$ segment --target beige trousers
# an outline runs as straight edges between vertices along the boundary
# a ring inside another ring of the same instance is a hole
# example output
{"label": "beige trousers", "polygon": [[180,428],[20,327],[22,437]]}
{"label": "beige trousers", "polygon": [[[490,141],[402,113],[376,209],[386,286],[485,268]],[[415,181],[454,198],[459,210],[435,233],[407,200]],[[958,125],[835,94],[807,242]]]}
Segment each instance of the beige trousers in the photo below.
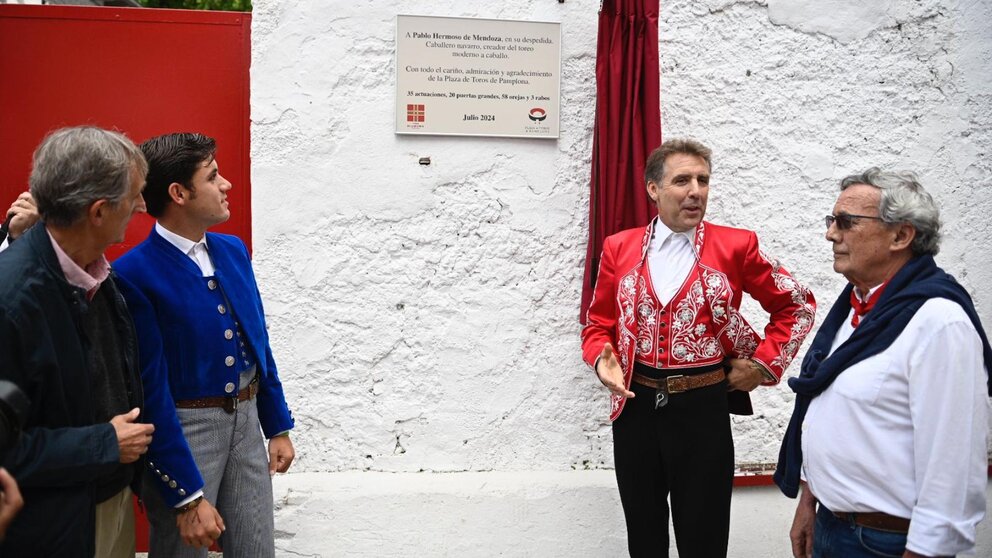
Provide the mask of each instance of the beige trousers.
{"label": "beige trousers", "polygon": [[95,545],[95,556],[103,558],[135,558],[135,519],[133,505],[133,493],[129,487],[125,487],[122,491],[96,506]]}

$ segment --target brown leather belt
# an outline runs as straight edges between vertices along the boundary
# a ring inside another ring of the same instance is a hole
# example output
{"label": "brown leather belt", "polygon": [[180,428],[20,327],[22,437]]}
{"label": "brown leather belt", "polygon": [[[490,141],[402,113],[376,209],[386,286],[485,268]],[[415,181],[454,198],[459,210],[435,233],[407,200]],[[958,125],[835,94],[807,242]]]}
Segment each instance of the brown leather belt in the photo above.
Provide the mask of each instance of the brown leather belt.
{"label": "brown leather belt", "polygon": [[835,516],[843,521],[853,523],[857,525],[877,530],[904,534],[909,532],[910,520],[905,518],[894,516],[880,512],[832,512]]}
{"label": "brown leather belt", "polygon": [[672,394],[684,392],[699,388],[710,386],[721,382],[725,377],[725,373],[723,369],[718,369],[705,373],[687,376],[683,375],[674,375],[662,378],[656,379],[645,376],[635,371],[632,376],[633,381],[645,386],[655,389],[663,388],[667,393]]}
{"label": "brown leather belt", "polygon": [[176,408],[222,408],[229,414],[234,412],[238,406],[238,402],[250,400],[255,397],[258,391],[258,382],[255,378],[247,387],[242,389],[238,392],[237,397],[232,396],[228,397],[208,397],[196,399],[182,400],[176,401]]}

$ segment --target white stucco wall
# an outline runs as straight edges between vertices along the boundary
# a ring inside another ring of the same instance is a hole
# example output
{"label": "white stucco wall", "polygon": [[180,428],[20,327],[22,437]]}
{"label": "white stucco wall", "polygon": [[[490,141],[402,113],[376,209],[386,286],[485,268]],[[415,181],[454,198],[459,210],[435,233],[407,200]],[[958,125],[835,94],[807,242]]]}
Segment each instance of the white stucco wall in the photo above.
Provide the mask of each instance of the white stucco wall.
{"label": "white stucco wall", "polygon": [[[297,422],[294,473],[279,480],[282,502],[277,521],[280,548],[317,556],[358,555],[345,552],[401,519],[416,527],[419,507],[455,523],[470,510],[491,512],[497,534],[510,527],[505,506],[527,506],[561,528],[560,555],[613,556],[587,537],[599,537],[599,530],[579,528],[588,512],[622,527],[617,501],[598,470],[563,482],[561,473],[613,466],[606,394],[580,359],[577,317],[586,241],[598,1],[468,3],[451,1],[302,2],[255,0],[252,33],[252,167],[255,263],[270,322],[273,347]],[[664,137],[692,135],[712,146],[715,154],[708,220],[758,230],[765,251],[777,257],[829,307],[845,282],[833,272],[821,217],[830,212],[840,177],[873,166],[916,169],[943,209],[945,240],[938,260],[972,292],[985,323],[992,323],[988,237],[992,178],[992,1],[937,0],[865,2],[856,0],[680,1],[662,2],[660,58]],[[553,140],[395,136],[393,132],[395,15],[399,13],[554,21],[562,22],[562,138]],[[756,416],[734,420],[738,462],[773,462],[791,410],[792,392],[784,385],[755,393]],[[376,491],[380,502],[402,501],[391,519],[343,522],[340,485]],[[407,556],[494,555],[452,540],[430,542],[410,534]],[[459,472],[492,476],[493,483],[521,483],[489,499],[485,481],[454,484],[450,498],[417,499]],[[792,503],[780,497],[774,522],[756,522],[771,538],[787,532]],[[313,540],[342,527],[368,523],[343,539]],[[766,557],[759,542],[734,555]],[[403,473],[400,484],[385,483],[378,473]],[[752,321],[761,322],[760,307],[744,307]],[[549,496],[534,504],[532,491]],[[430,155],[430,167],[416,161]]]}

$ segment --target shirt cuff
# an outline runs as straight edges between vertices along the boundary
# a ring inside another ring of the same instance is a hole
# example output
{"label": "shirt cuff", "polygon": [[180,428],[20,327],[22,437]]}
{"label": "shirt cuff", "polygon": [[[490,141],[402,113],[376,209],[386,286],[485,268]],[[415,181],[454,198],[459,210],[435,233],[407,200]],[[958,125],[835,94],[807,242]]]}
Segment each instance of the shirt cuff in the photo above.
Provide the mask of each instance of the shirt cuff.
{"label": "shirt cuff", "polygon": [[273,435],[270,439],[282,436],[288,436],[291,430],[292,429],[288,429]]}
{"label": "shirt cuff", "polygon": [[189,503],[198,498],[203,496],[203,489],[197,491],[183,500],[178,503],[173,507],[177,509]]}

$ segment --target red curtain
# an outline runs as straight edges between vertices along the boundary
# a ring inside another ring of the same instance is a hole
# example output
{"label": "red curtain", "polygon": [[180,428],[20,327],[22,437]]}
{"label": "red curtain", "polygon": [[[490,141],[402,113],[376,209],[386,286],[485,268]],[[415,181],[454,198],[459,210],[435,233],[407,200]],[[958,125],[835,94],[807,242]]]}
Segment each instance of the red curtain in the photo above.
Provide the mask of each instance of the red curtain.
{"label": "red curtain", "polygon": [[590,227],[582,295],[580,321],[584,323],[595,284],[604,238],[625,229],[644,225],[657,213],[646,194],[643,176],[645,161],[650,152],[661,144],[658,42],[659,0],[603,0],[599,18],[596,73],[597,97],[592,156],[591,188],[589,222]]}

